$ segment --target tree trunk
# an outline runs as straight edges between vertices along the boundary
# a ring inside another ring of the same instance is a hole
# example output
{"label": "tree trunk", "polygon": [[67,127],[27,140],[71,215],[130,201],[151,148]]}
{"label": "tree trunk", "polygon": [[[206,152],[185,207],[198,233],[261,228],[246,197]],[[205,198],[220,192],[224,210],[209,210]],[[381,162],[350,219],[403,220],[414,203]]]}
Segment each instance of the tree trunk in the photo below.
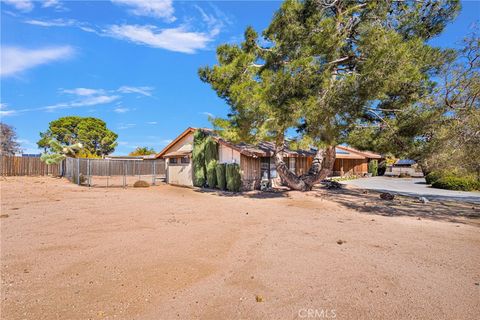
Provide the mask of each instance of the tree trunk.
{"label": "tree trunk", "polygon": [[293,190],[308,191],[312,189],[314,185],[326,178],[332,172],[336,155],[335,146],[329,146],[323,149],[318,150],[314,158],[311,166],[307,174],[299,176],[291,172],[283,160],[282,154],[283,148],[283,140],[281,144],[277,143],[274,158],[275,156],[276,169],[282,179],[287,186]]}

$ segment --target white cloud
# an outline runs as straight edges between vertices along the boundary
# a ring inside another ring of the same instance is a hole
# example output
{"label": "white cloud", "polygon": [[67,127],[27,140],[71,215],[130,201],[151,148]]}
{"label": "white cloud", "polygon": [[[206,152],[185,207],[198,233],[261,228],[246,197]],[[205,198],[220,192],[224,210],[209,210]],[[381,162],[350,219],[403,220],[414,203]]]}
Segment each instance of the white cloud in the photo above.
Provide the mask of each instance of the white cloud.
{"label": "white cloud", "polygon": [[68,89],[62,90],[63,93],[74,94],[74,95],[83,96],[89,96],[98,94],[102,94],[106,91],[102,89],[78,88],[74,88],[76,89]]}
{"label": "white cloud", "polygon": [[31,20],[25,20],[24,22],[28,24],[33,25],[45,27],[59,27],[72,26],[76,24],[76,21],[72,19],[65,20],[65,19],[44,20],[33,19],[29,19]]}
{"label": "white cloud", "polygon": [[156,121],[148,121],[150,122],[146,122],[146,124],[153,125],[155,125],[159,123]]}
{"label": "white cloud", "polygon": [[52,7],[59,8],[63,6],[59,0],[44,0],[42,7],[49,8],[47,7]]}
{"label": "white cloud", "polygon": [[91,106],[111,103],[112,102],[120,98],[120,97],[115,95],[111,96],[105,95],[101,95],[99,96],[88,96],[87,98],[63,103],[59,103],[54,105],[47,106],[39,109],[42,110],[53,111],[59,109],[64,109],[80,107]]}
{"label": "white cloud", "polygon": [[147,86],[138,87],[128,86],[127,86],[123,86],[119,88],[118,91],[122,93],[136,93],[140,94],[151,97],[152,95],[151,91],[155,88]]}
{"label": "white cloud", "polygon": [[144,26],[136,25],[114,25],[105,31],[105,34],[119,39],[131,41],[135,43],[145,45],[156,48],[160,48],[172,51],[187,53],[195,53],[197,50],[205,48],[209,42],[213,40],[213,36],[202,32],[193,32],[187,31],[182,27],[166,29],[158,29],[157,27],[149,25]]}
{"label": "white cloud", "polygon": [[29,12],[29,11],[33,10],[34,6],[33,1],[29,0],[2,0],[2,2],[6,3],[13,6],[18,10],[25,12]]}
{"label": "white cloud", "polygon": [[125,124],[121,123],[123,124],[119,124],[118,129],[121,130],[128,129],[132,128],[136,126],[136,124],[130,123]]}
{"label": "white cloud", "polygon": [[114,111],[114,112],[119,113],[125,113],[129,111],[130,111],[130,109],[122,107],[117,107],[119,108],[115,108]]}
{"label": "white cloud", "polygon": [[0,103],[0,110],[6,109],[7,108],[7,104],[5,103]]}
{"label": "white cloud", "polygon": [[31,68],[58,60],[61,60],[69,58],[74,55],[74,49],[69,46],[63,46],[35,49],[27,49],[23,48],[6,46],[2,50],[0,76],[11,76]]}
{"label": "white cloud", "polygon": [[17,111],[13,110],[0,110],[0,116],[2,117],[11,116],[17,114]]}
{"label": "white cloud", "polygon": [[132,13],[139,16],[149,16],[162,19],[167,22],[172,22],[176,20],[174,15],[173,0],[156,0],[152,1],[140,0],[112,0],[113,3],[127,6],[133,8],[129,11]]}

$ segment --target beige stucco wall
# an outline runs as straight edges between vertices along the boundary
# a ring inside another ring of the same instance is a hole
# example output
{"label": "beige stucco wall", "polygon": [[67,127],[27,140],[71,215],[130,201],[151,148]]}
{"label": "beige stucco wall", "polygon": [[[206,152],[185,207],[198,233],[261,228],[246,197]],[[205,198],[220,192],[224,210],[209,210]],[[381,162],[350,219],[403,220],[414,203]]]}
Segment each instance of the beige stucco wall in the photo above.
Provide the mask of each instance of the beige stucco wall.
{"label": "beige stucco wall", "polygon": [[227,146],[220,144],[219,147],[219,162],[222,163],[235,163],[240,164],[240,161],[241,157],[239,152]]}
{"label": "beige stucco wall", "polygon": [[[166,183],[187,186],[193,186],[193,178],[192,165],[191,161],[187,164],[181,164],[179,159],[177,164],[170,164],[169,158],[166,159],[166,170],[167,176]],[[178,150],[185,145],[189,144],[193,144],[193,133],[190,133],[184,137],[168,149],[167,153],[173,152]]]}
{"label": "beige stucco wall", "polygon": [[192,164],[191,160],[189,164],[177,164],[171,165],[167,164],[167,183],[171,184],[187,186],[193,186]]}

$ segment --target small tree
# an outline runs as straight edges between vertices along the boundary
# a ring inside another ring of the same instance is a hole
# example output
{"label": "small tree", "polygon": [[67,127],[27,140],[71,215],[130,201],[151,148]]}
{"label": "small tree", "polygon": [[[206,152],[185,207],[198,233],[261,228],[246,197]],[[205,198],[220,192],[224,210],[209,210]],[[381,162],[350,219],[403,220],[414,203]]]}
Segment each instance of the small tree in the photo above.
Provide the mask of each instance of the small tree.
{"label": "small tree", "polygon": [[138,156],[154,154],[156,153],[154,149],[144,146],[146,147],[136,147],[135,150],[129,153],[129,156]]}
{"label": "small tree", "polygon": [[7,124],[0,122],[0,155],[14,155],[15,153],[22,152],[19,144],[17,141],[17,136],[14,128]]}

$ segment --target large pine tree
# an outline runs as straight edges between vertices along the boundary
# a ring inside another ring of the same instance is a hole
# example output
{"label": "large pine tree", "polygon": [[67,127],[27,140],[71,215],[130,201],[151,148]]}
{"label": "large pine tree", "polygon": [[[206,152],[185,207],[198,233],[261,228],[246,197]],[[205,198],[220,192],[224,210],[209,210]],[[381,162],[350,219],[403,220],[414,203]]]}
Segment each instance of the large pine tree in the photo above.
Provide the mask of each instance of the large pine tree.
{"label": "large pine tree", "polygon": [[[266,139],[276,142],[276,163],[278,172],[289,187],[299,190],[309,190],[331,172],[335,158],[335,146],[344,141],[350,131],[370,119],[384,119],[396,116],[398,110],[406,109],[432,90],[433,84],[431,79],[450,56],[448,51],[443,51],[428,44],[428,40],[441,32],[447,23],[455,17],[460,8],[458,0],[397,1],[387,0],[286,0],[275,14],[271,23],[259,39],[257,32],[249,27],[245,32],[245,39],[240,45],[224,44],[217,48],[218,64],[212,67],[204,67],[199,70],[200,79],[210,84],[220,97],[226,100],[232,110],[227,119],[214,119],[214,124],[227,139],[253,142]],[[318,150],[311,168],[307,174],[298,176],[289,171],[281,157],[286,135],[296,129],[298,145],[316,146]]]}

